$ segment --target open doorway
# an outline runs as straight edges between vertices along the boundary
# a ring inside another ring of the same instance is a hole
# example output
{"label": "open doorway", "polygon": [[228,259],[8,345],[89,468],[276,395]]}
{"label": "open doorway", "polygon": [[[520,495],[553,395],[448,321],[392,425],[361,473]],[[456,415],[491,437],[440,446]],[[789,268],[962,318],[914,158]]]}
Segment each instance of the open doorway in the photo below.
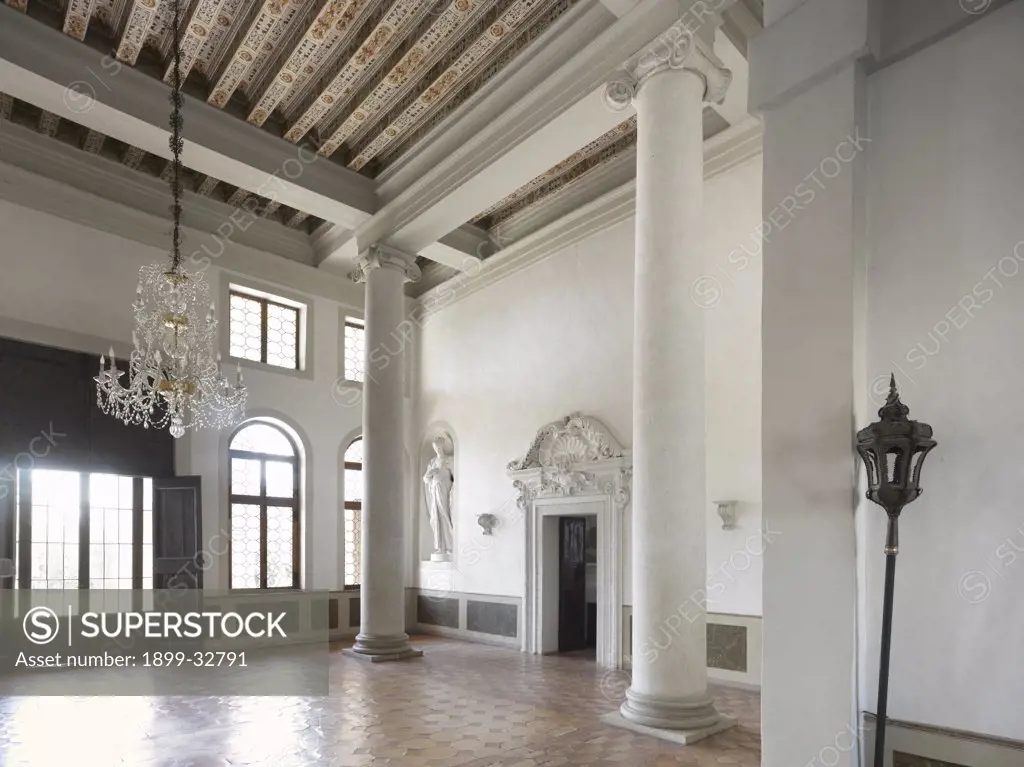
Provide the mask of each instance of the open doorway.
{"label": "open doorway", "polygon": [[558,517],[559,529],[559,549],[558,652],[596,658],[597,632],[596,543],[597,515]]}
{"label": "open doorway", "polygon": [[[539,499],[531,504],[527,533],[527,561],[524,615],[524,651],[539,654],[570,652],[588,653],[602,667],[617,668],[621,662],[621,574],[620,539],[616,534],[622,530],[621,508],[612,504],[608,496],[595,495],[587,497],[559,497]],[[581,650],[563,650],[567,641],[579,643],[581,623],[583,636],[593,632],[596,648],[588,651],[585,638]],[[588,525],[596,527],[597,532],[589,535],[596,546],[587,564],[586,529]],[[563,525],[567,525],[576,535],[565,535],[567,556],[563,557]],[[561,521],[573,518],[583,520],[583,524]],[[587,621],[588,613],[594,618]]]}

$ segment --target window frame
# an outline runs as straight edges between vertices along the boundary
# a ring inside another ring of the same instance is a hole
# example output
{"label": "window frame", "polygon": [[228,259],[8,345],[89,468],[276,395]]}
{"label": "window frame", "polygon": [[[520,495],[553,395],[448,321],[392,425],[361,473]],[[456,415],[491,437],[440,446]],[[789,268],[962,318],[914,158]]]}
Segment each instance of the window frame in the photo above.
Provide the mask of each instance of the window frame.
{"label": "window frame", "polygon": [[[14,517],[11,527],[11,547],[17,564],[14,578],[0,580],[0,589],[26,591],[38,590],[32,588],[32,512],[33,506],[32,469],[17,469],[17,503],[11,501]],[[70,468],[58,470],[77,474],[79,482],[78,581],[77,588],[63,591],[123,591],[128,589],[92,588],[90,583],[91,545],[91,516],[93,508],[90,502],[90,480],[93,475],[105,475],[111,473],[79,470]],[[145,544],[143,538],[145,505],[144,496],[145,481],[149,478],[151,485],[155,478],[138,475],[112,475],[120,478],[132,478],[132,591],[143,590],[143,556]],[[155,513],[153,506],[155,499],[151,497],[150,514]]]}
{"label": "window frame", "polygon": [[[301,493],[302,455],[297,443],[287,431],[275,422],[261,419],[250,419],[238,425],[231,433],[228,440],[228,500],[227,531],[228,537],[227,568],[228,590],[236,592],[288,591],[301,589],[302,548],[301,543]],[[232,533],[233,507],[236,503],[258,507],[260,515],[260,585],[239,587],[233,586],[233,537]],[[267,534],[268,512],[269,507],[292,507],[292,585],[267,587]],[[238,434],[245,429],[259,424],[273,428],[287,440],[294,453],[290,456],[237,449],[230,446]],[[233,493],[233,462],[235,458],[260,461],[260,495],[256,496]],[[292,463],[293,495],[291,499],[266,495],[266,462],[288,462]]]}
{"label": "window frame", "polygon": [[[236,296],[248,300],[254,301],[260,304],[260,359],[256,360],[230,355],[232,360],[258,364],[267,368],[298,372],[303,371],[303,357],[302,353],[304,336],[303,329],[303,307],[287,303],[285,299],[260,292],[251,291],[232,285],[228,291],[228,346],[230,352],[231,344],[231,299]],[[288,367],[267,362],[268,332],[268,316],[270,305],[295,312],[295,367]]]}
{"label": "window frame", "polygon": [[[341,367],[341,379],[347,386],[361,388],[365,381],[355,379],[349,377],[346,367],[346,360],[348,353],[348,342],[346,329],[350,327],[357,328],[363,332],[363,337],[364,355],[366,344],[366,328],[365,319],[346,312],[342,312],[342,328],[341,338],[342,342]],[[362,375],[364,380],[366,376],[365,365],[364,359]]]}
{"label": "window frame", "polygon": [[[356,462],[346,460],[345,456],[354,444],[363,442],[363,435],[358,435],[351,440],[346,447],[342,462],[343,463],[342,490],[343,500],[342,509],[343,547],[347,550],[347,543],[344,528],[344,513],[350,510],[358,512],[356,516],[360,529],[360,541],[362,536],[361,523],[362,510],[363,506],[362,500],[350,500],[344,495],[345,481],[344,471],[349,470],[359,470],[362,478],[365,461]],[[361,590],[362,574],[362,564],[360,560],[357,582],[350,584],[344,583],[345,573],[342,573],[342,590]],[[342,554],[348,554],[344,549]]]}

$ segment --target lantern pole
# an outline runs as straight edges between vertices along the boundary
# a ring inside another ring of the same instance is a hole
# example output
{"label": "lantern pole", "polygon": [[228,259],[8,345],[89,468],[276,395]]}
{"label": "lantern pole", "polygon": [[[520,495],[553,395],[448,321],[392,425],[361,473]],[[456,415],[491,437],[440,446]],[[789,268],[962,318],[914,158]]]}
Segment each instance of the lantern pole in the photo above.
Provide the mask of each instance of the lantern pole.
{"label": "lantern pole", "polygon": [[884,767],[884,755],[886,731],[889,672],[896,559],[898,552],[898,516],[889,514],[887,537],[885,552],[886,562],[884,596],[877,703],[876,712],[877,722],[876,729],[874,767]]}
{"label": "lantern pole", "polygon": [[926,454],[936,446],[930,425],[908,419],[909,408],[900,401],[894,375],[891,375],[889,396],[878,412],[880,420],[857,432],[857,449],[864,461],[868,482],[867,498],[885,509],[888,519],[885,553],[886,561],[876,716],[874,767],[884,767],[885,745],[896,561],[898,553],[898,522],[901,511],[922,493],[919,483],[921,468]]}

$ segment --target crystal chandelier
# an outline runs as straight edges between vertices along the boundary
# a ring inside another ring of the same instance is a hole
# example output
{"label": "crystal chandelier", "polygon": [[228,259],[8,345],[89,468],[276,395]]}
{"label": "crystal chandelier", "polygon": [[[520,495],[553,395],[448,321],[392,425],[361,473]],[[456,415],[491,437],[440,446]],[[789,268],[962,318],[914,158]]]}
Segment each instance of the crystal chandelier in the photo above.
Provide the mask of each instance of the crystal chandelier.
{"label": "crystal chandelier", "polygon": [[[238,422],[244,415],[247,394],[239,365],[233,387],[222,373],[220,353],[213,353],[217,343],[217,319],[208,284],[201,273],[190,273],[182,267],[180,226],[181,222],[182,89],[180,32],[181,20],[180,0],[173,0],[173,63],[171,131],[172,170],[171,177],[173,228],[170,264],[153,264],[141,268],[134,309],[136,327],[127,371],[119,370],[111,347],[108,361],[101,356],[97,387],[97,404],[102,411],[128,424],[157,428],[168,426],[172,437],[181,438],[187,429],[207,427],[223,428]],[[120,379],[127,373],[127,383]]]}

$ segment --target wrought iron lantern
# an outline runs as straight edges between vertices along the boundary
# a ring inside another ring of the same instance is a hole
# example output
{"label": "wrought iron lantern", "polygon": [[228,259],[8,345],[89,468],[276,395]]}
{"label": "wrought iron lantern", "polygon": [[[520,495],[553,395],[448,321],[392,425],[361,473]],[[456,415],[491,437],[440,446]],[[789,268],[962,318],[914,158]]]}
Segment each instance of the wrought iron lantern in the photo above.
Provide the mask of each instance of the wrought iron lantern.
{"label": "wrought iron lantern", "polygon": [[886,402],[878,411],[879,419],[857,433],[857,449],[865,465],[868,483],[867,498],[885,509],[888,519],[885,549],[886,565],[875,743],[875,767],[883,767],[895,568],[899,545],[898,532],[899,516],[904,507],[919,497],[922,491],[920,484],[921,470],[925,457],[936,445],[930,425],[908,419],[909,408],[900,401],[894,375],[891,375],[889,392]]}
{"label": "wrought iron lantern", "polygon": [[890,520],[886,551],[898,549],[897,520],[904,506],[912,502],[921,494],[920,481],[921,470],[926,454],[938,444],[932,439],[932,428],[927,424],[908,419],[909,408],[900,401],[893,374],[890,381],[890,390],[885,404],[878,412],[880,420],[859,431],[857,448],[866,466],[868,485],[867,498],[885,509]]}

